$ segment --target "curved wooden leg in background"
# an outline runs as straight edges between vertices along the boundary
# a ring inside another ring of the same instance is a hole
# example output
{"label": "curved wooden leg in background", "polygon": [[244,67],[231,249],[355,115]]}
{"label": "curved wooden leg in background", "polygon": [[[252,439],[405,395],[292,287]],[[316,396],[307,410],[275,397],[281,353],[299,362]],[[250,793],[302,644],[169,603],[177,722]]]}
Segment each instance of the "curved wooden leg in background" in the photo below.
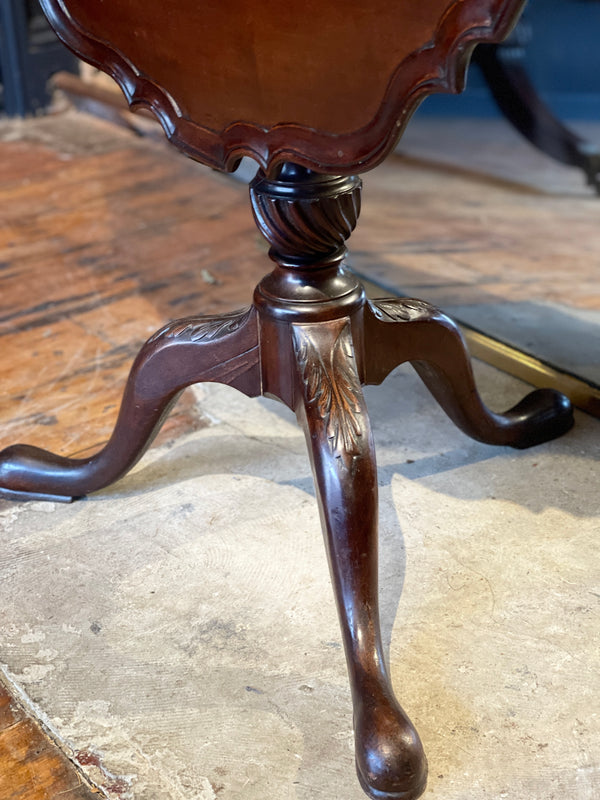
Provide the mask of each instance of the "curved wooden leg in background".
{"label": "curved wooden leg in background", "polygon": [[0,494],[13,499],[37,499],[41,497],[68,501],[104,487],[120,478],[137,462],[150,443],[182,390],[191,384],[204,381],[213,381],[231,385],[252,397],[261,394],[256,313],[253,308],[220,316],[191,318],[170,323],[149,339],[140,352],[131,370],[114,430],[106,446],[92,457],[77,459],[66,458],[29,445],[12,445],[0,453]]}
{"label": "curved wooden leg in background", "polygon": [[524,48],[509,39],[506,43],[482,45],[474,51],[474,60],[480,67],[498,107],[511,124],[538,149],[562,163],[580,168],[585,174],[589,185],[600,195],[600,149],[595,145],[583,139],[561,121],[542,99],[531,80],[524,63],[525,56]]}
{"label": "curved wooden leg in background", "polygon": [[494,413],[486,407],[477,391],[467,349],[461,334],[455,323],[438,309],[422,301],[403,299],[385,299],[369,304],[365,312],[366,383],[378,384],[399,364],[410,361],[435,398],[453,421],[467,434],[477,440],[491,444],[525,448],[556,438],[566,432],[573,424],[572,408],[569,400],[563,395],[551,389],[539,389],[532,392],[519,403],[503,414]]}
{"label": "curved wooden leg in background", "polygon": [[382,651],[378,614],[377,533],[378,508],[376,463],[369,423],[355,362],[349,320],[343,318],[329,322],[292,325],[294,350],[298,369],[298,400],[296,414],[305,431],[312,462],[334,589],[339,613],[353,698],[357,773],[362,786],[369,797],[379,800],[407,800],[418,797],[425,788],[426,761],[418,735],[394,696]]}

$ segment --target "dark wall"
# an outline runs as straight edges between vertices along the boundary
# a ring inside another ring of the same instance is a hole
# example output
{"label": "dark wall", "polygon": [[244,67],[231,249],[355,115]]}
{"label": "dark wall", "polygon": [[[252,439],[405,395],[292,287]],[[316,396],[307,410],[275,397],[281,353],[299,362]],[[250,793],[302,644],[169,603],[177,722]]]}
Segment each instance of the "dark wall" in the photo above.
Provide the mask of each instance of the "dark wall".
{"label": "dark wall", "polygon": [[[530,0],[525,9],[524,20],[531,37],[525,51],[527,68],[540,94],[558,115],[566,119],[588,119],[600,121],[600,0]],[[472,65],[468,78],[467,89],[461,97],[435,96],[426,100],[419,113],[437,113],[458,115],[488,116],[498,113],[477,67]]]}

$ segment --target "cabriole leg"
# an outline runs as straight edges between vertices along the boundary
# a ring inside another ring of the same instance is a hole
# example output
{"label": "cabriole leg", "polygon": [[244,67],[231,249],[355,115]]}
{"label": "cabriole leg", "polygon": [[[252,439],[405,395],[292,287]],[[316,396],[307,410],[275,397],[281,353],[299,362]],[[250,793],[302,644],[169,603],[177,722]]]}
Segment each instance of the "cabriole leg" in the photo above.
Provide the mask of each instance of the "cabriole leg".
{"label": "cabriole leg", "polygon": [[410,361],[437,401],[452,420],[468,435],[477,440],[490,444],[526,448],[555,438],[566,432],[573,424],[572,408],[568,399],[559,392],[549,389],[539,389],[532,392],[519,403],[503,414],[494,413],[485,406],[477,390],[466,345],[456,324],[438,309],[422,301],[406,299],[386,299],[373,302],[365,311],[366,383],[378,384],[399,364]]}
{"label": "cabriole leg", "polygon": [[140,352],[131,370],[114,430],[106,446],[92,457],[77,459],[66,458],[32,446],[20,444],[11,446],[0,453],[0,496],[16,499],[35,499],[44,498],[68,501],[107,486],[122,476],[137,462],[149,445],[182,390],[191,384],[203,381],[213,381],[231,385],[251,396],[260,395],[260,383],[256,313],[253,308],[226,315],[185,319],[170,323],[149,339]]}
{"label": "cabriole leg", "polygon": [[353,698],[357,772],[362,787],[369,796],[378,800],[407,800],[418,797],[425,787],[426,761],[418,735],[394,696],[382,651],[378,607],[377,550],[377,524],[378,510],[376,462],[370,427],[355,361],[349,320],[344,318],[329,322],[291,325],[298,376],[297,416],[305,431],[311,457],[333,584],[338,608]]}

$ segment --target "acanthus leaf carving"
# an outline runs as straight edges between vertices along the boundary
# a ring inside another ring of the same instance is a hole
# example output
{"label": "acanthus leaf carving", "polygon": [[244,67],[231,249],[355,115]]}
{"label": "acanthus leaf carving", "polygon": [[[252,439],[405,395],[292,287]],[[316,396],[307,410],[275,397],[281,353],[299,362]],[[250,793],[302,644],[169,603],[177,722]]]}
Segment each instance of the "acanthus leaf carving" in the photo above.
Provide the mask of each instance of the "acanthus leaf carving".
{"label": "acanthus leaf carving", "polygon": [[430,316],[435,309],[433,306],[425,301],[411,298],[387,298],[374,300],[370,303],[370,307],[375,317],[384,322],[409,322],[424,316]]}
{"label": "acanthus leaf carving", "polygon": [[252,309],[248,308],[226,314],[176,320],[166,325],[158,331],[148,340],[148,344],[160,339],[174,339],[192,342],[212,341],[237,331],[246,321]]}
{"label": "acanthus leaf carving", "polygon": [[329,348],[324,340],[318,340],[319,325],[294,325],[294,345],[304,387],[304,399],[308,406],[313,406],[324,427],[331,453],[349,468],[354,456],[360,452],[360,440],[363,428],[361,418],[361,389],[356,369],[349,325],[347,322],[339,331]]}

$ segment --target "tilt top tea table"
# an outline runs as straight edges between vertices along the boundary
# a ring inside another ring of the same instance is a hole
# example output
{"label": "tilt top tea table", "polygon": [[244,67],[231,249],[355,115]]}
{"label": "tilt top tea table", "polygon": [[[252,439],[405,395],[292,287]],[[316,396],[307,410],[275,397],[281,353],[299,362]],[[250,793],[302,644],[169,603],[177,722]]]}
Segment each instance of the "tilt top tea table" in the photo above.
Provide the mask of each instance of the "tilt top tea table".
{"label": "tilt top tea table", "polygon": [[139,458],[181,391],[196,382],[217,380],[250,395],[275,397],[291,408],[307,434],[353,697],[357,774],[365,793],[374,800],[407,800],[421,795],[426,783],[426,761],[418,734],[395,698],[383,656],[378,613],[377,562],[377,479],[374,448],[361,385],[378,384],[399,364],[410,361],[439,403],[461,429],[481,442],[525,448],[561,435],[573,424],[569,401],[551,390],[536,390],[504,415],[490,412],[479,397],[462,337],[452,321],[425,301],[398,299],[369,302],[358,279],[344,263],[345,243],[355,226],[360,210],[361,184],[358,174],[379,164],[396,143],[413,109],[427,93],[460,91],[471,50],[478,41],[496,41],[508,33],[523,6],[521,0],[366,0],[282,2],[275,0],[42,0],[43,9],[60,37],[78,55],[110,74],[119,83],[132,107],[147,107],[157,115],[170,141],[187,155],[216,169],[233,171],[244,155],[258,162],[259,170],[249,189],[255,221],[269,243],[274,269],[258,284],[251,307],[225,315],[189,318],[169,323],[148,340],[132,367],[115,430],[107,445],[91,458],[70,460],[29,445],[14,445],[0,453],[0,485],[5,496],[21,499],[35,497],[69,500],[104,487],[122,476]]}

